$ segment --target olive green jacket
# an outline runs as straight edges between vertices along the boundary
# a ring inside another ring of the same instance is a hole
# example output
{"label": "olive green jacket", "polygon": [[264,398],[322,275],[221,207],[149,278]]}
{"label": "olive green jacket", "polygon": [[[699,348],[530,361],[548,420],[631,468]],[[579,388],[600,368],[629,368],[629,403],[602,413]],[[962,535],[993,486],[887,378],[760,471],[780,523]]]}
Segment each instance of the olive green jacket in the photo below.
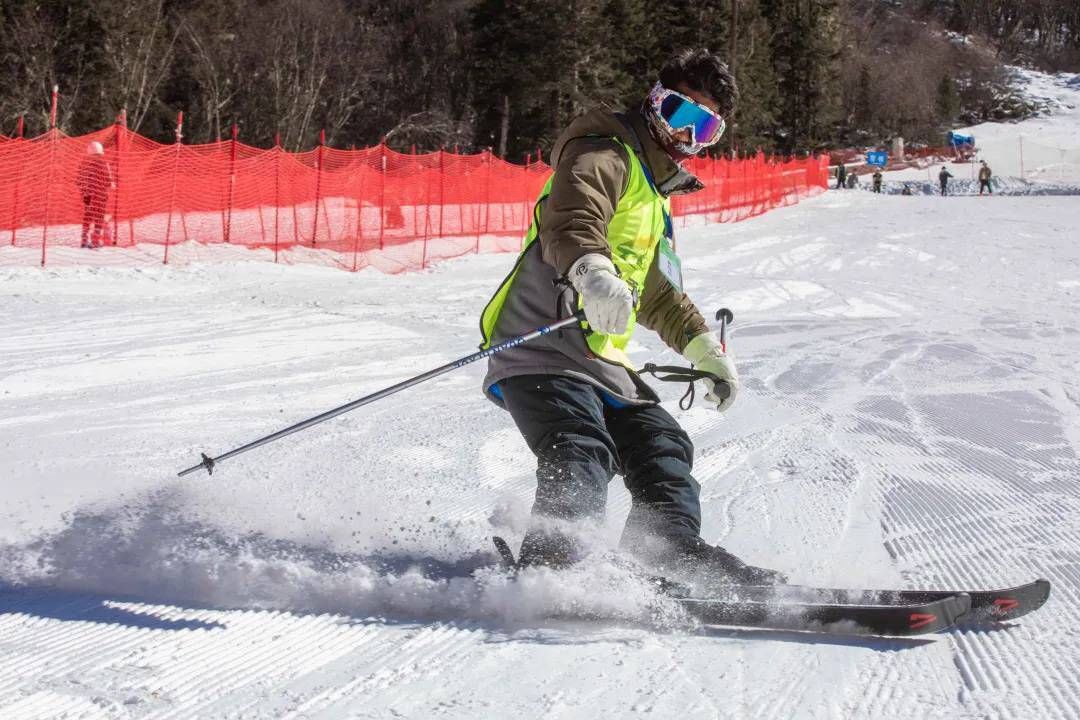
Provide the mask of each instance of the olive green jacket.
{"label": "olive green jacket", "polygon": [[[642,161],[658,189],[665,195],[696,191],[703,186],[696,178],[680,168],[651,135],[639,113],[616,114],[606,109],[596,109],[576,119],[555,143],[550,160],[555,172],[549,195],[541,201],[536,216],[540,217],[540,236],[519,259],[520,266],[499,317],[492,341],[499,342],[572,313],[575,293],[561,281],[577,258],[592,252],[611,256],[606,229],[629,179],[630,162]],[[490,388],[500,380],[518,375],[566,375],[590,381],[624,403],[654,403],[659,398],[632,370],[594,356],[579,331],[563,331],[491,356],[483,388],[498,402],[498,393]],[[658,333],[668,346],[680,353],[691,338],[708,331],[705,320],[691,300],[668,282],[654,261],[646,278],[637,317],[639,324]],[[637,158],[630,158],[615,136],[636,150]]]}

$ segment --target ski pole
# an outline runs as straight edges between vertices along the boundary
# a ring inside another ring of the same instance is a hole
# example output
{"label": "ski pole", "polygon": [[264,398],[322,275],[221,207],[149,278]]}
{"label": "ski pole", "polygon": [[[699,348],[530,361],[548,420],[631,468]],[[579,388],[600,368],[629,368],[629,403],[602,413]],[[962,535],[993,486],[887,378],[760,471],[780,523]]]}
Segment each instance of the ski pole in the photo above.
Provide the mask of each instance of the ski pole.
{"label": "ski pole", "polygon": [[203,468],[211,475],[217,463],[291,434],[315,425],[362,406],[389,396],[407,388],[421,383],[479,360],[530,341],[559,329],[565,328],[585,320],[584,309],[579,309],[571,316],[516,337],[449,363],[303,421],[212,458],[202,453],[202,462],[178,473],[182,477]]}
{"label": "ski pole", "polygon": [[721,322],[720,331],[720,341],[722,349],[726,354],[726,337],[727,325],[733,321],[733,314],[731,310],[727,308],[721,308],[716,311],[715,319]]}

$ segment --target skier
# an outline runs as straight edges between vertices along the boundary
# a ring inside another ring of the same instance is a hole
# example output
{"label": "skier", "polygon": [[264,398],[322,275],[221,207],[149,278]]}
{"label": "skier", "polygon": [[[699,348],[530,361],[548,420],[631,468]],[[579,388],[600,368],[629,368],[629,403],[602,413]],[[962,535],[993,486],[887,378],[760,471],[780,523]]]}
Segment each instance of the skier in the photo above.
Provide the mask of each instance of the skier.
{"label": "skier", "polygon": [[948,180],[953,176],[948,171],[946,167],[942,166],[939,176],[940,190],[942,196],[946,196],[947,192]]}
{"label": "skier", "polygon": [[846,166],[841,162],[838,166],[836,172],[836,189],[844,189],[847,175]]}
{"label": "skier", "polygon": [[872,178],[872,188],[873,192],[877,193],[881,193],[882,187],[882,181],[883,177],[880,168],[873,173]]}
{"label": "skier", "polygon": [[856,188],[859,184],[858,175],[853,171],[847,175],[847,188],[852,189]]}
{"label": "skier", "polygon": [[981,167],[978,174],[979,186],[979,195],[983,195],[984,187],[988,193],[992,195],[992,188],[991,184],[992,172],[985,160],[981,160]]}
{"label": "skier", "polygon": [[652,330],[696,368],[713,374],[731,388],[728,396],[706,379],[706,400],[725,412],[738,396],[740,383],[734,360],[682,289],[679,261],[673,250],[669,196],[696,191],[704,185],[681,164],[719,140],[738,97],[735,82],[725,63],[705,49],[683,51],[666,64],[641,107],[625,113],[598,108],[574,120],[555,143],[550,159],[554,172],[538,198],[524,248],[512,270],[482,313],[483,348],[583,308],[587,321],[581,331],[562,331],[491,356],[483,387],[488,397],[508,411],[537,459],[537,487],[530,524],[519,551],[521,565],[567,566],[584,555],[579,533],[604,515],[608,481],[620,472],[633,500],[620,545],[655,571],[685,577],[700,572],[742,583],[782,582],[776,571],[748,565],[722,548],[708,545],[700,536],[699,485],[691,474],[693,446],[686,433],[660,404],[658,395],[633,370],[625,353],[636,322]]}
{"label": "skier", "polygon": [[112,173],[108,163],[104,156],[104,148],[100,142],[94,141],[87,145],[85,158],[78,167],[75,183],[81,193],[83,206],[81,241],[81,247],[86,248],[99,247],[103,245],[106,232],[104,217],[109,189],[113,187]]}

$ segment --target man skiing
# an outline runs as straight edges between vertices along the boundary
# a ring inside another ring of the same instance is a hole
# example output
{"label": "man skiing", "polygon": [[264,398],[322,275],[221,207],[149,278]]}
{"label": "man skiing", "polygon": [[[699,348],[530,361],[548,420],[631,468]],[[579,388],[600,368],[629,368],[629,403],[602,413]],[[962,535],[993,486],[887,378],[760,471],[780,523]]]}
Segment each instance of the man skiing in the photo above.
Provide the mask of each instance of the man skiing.
{"label": "man skiing", "polygon": [[691,475],[693,444],[674,418],[659,405],[659,398],[631,367],[626,351],[636,322],[652,330],[695,367],[719,378],[731,390],[729,395],[708,379],[706,399],[723,412],[735,401],[740,380],[732,357],[682,289],[681,272],[673,247],[669,196],[696,191],[704,186],[680,164],[719,140],[738,97],[734,79],[726,65],[707,50],[683,51],[666,65],[641,107],[624,113],[598,108],[574,120],[554,145],[550,159],[554,172],[537,201],[523,252],[481,315],[482,348],[583,309],[586,319],[581,330],[561,331],[491,356],[483,387],[487,396],[509,412],[537,459],[537,487],[531,521],[520,550],[520,564],[560,567],[573,563],[584,554],[579,532],[603,516],[608,482],[620,472],[633,500],[620,545],[655,571],[686,576],[700,571],[742,583],[782,582],[780,573],[748,565],[722,548],[708,545],[700,536],[699,484]]}
{"label": "man skiing", "polygon": [[992,174],[991,170],[984,159],[982,160],[980,169],[978,174],[979,186],[979,195],[982,195],[984,188],[989,194],[993,194],[991,182]]}
{"label": "man skiing", "polygon": [[949,173],[946,167],[943,165],[939,173],[940,193],[944,197],[947,193],[948,180],[953,177],[951,173]]}
{"label": "man skiing", "polygon": [[846,183],[847,173],[846,167],[842,161],[838,166],[836,172],[836,189],[844,189]]}

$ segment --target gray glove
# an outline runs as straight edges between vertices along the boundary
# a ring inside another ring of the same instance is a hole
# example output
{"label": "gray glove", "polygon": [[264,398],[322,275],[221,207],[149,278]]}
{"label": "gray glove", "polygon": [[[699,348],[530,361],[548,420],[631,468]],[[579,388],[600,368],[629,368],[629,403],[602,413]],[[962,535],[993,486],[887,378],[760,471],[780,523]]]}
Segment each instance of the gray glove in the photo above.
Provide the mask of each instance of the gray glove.
{"label": "gray glove", "polygon": [[568,273],[569,282],[581,296],[586,317],[591,328],[597,333],[620,335],[626,332],[633,305],[633,298],[630,288],[618,275],[615,267],[610,259],[600,253],[590,253],[579,258],[571,267]]}

